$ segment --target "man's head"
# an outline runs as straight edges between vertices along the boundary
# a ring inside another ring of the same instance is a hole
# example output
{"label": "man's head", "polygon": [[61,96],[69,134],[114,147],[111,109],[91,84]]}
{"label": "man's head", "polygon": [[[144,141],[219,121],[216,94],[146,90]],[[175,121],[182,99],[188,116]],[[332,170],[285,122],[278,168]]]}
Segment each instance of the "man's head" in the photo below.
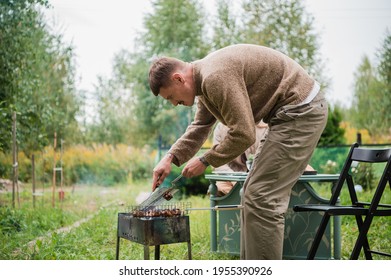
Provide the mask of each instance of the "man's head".
{"label": "man's head", "polygon": [[192,65],[184,62],[175,58],[167,57],[161,57],[154,61],[150,68],[149,75],[149,81],[150,87],[154,95],[156,96],[160,95],[165,99],[171,102],[174,106],[179,105],[191,106],[194,104],[195,94],[195,89],[193,80]]}

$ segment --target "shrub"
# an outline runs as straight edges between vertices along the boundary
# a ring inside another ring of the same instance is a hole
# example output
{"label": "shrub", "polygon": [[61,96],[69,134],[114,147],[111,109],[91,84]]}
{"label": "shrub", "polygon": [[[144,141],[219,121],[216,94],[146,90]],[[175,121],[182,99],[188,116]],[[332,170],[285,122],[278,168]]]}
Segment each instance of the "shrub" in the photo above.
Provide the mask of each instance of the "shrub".
{"label": "shrub", "polygon": [[375,179],[375,174],[373,166],[373,164],[365,163],[364,162],[359,164],[358,165],[357,167],[353,167],[351,171],[354,178],[354,181],[356,185],[361,185],[364,190],[370,190],[374,188],[375,188],[376,178]]}
{"label": "shrub", "polygon": [[[184,196],[197,195],[206,195],[209,187],[209,181],[205,178],[205,174],[211,173],[211,169],[209,166],[205,171],[205,173],[201,175],[190,178],[182,178],[177,182],[176,186],[180,189],[180,193]],[[184,166],[179,167],[173,166],[170,174],[166,178],[162,186],[167,187],[171,186],[171,182],[180,175]]]}
{"label": "shrub", "polygon": [[0,207],[0,230],[3,234],[10,235],[14,234],[16,232],[20,232],[25,226],[25,222],[23,217],[20,212],[14,210],[7,207]]}
{"label": "shrub", "polygon": [[325,148],[319,147],[315,149],[310,162],[310,164],[314,169],[318,170],[318,173],[333,174],[338,173],[342,168],[349,150],[349,147],[331,147]]}

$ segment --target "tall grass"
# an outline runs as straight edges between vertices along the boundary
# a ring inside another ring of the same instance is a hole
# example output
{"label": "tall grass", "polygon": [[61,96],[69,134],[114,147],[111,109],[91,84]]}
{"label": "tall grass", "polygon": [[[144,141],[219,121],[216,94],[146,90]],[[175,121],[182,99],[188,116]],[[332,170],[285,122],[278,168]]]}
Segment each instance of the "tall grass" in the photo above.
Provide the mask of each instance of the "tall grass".
{"label": "tall grass", "polygon": [[[96,184],[106,186],[110,186],[149,178],[152,171],[154,160],[156,155],[156,151],[151,149],[147,146],[143,148],[137,148],[121,144],[115,146],[102,144],[89,146],[78,145],[64,148],[63,155],[58,149],[56,152],[56,167],[62,167],[64,171],[63,174],[64,185],[83,184]],[[35,153],[35,157],[36,179],[39,184],[50,183],[52,179],[52,175],[54,160],[54,152],[52,147],[47,147],[41,152]],[[32,172],[32,164],[31,159],[26,157],[21,151],[18,155],[18,164],[19,180],[23,182],[31,182]],[[12,178],[12,154],[5,154],[0,152],[0,178]],[[59,185],[60,176],[57,176]]]}

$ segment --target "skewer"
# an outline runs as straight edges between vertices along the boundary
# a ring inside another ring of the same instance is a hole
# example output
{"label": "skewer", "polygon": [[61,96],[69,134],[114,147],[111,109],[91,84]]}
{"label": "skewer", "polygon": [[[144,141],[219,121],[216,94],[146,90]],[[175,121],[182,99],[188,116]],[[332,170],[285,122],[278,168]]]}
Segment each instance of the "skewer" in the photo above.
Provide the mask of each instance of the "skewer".
{"label": "skewer", "polygon": [[185,210],[212,210],[216,211],[227,210],[236,210],[244,208],[242,205],[224,205],[222,206],[209,207],[199,208],[188,208]]}

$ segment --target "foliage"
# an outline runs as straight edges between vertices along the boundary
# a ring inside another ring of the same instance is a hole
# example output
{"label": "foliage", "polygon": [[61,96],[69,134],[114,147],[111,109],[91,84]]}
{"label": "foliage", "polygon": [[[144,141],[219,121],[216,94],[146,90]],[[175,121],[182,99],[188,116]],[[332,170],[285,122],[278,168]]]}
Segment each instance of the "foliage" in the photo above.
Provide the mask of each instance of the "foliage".
{"label": "foliage", "polygon": [[20,149],[28,155],[31,151],[40,149],[53,139],[53,135],[56,130],[59,137],[70,139],[68,132],[77,130],[77,123],[75,118],[78,111],[78,102],[74,93],[74,70],[72,58],[72,48],[63,44],[61,36],[51,34],[39,9],[48,7],[47,1],[41,0],[9,1],[0,1],[1,14],[0,19],[0,112],[2,126],[0,128],[0,150],[6,151],[10,150],[11,142],[12,113],[17,112],[17,138]]}
{"label": "foliage", "polygon": [[378,53],[378,64],[372,63],[367,56],[364,56],[361,63],[358,67],[355,73],[355,78],[354,97],[351,109],[351,120],[358,129],[367,129],[371,137],[375,138],[381,135],[390,135],[391,119],[391,114],[389,109],[391,105],[391,98],[390,100],[391,88],[390,76],[391,70],[391,35],[388,31],[384,40],[382,48]]}
{"label": "foliage", "polygon": [[[346,146],[340,147],[317,147],[311,159],[310,164],[313,168],[317,170],[321,174],[339,174],[342,169],[349,151],[350,147]],[[375,187],[374,183],[378,180],[384,167],[384,164],[376,164],[376,165],[364,163],[361,163],[351,169],[350,173],[352,176],[353,180],[356,185],[360,185],[365,191],[370,191]]]}
{"label": "foliage", "polygon": [[310,164],[314,169],[318,171],[318,173],[333,174],[339,173],[342,168],[349,150],[349,147],[317,147],[314,152],[310,161]]}
{"label": "foliage", "polygon": [[10,235],[16,233],[14,232],[19,232],[26,227],[25,222],[23,219],[23,216],[19,213],[9,208],[0,208],[0,218],[1,216],[0,223],[0,228],[2,233],[6,235]]}
{"label": "foliage", "polygon": [[323,132],[319,141],[318,145],[323,146],[335,145],[344,144],[345,142],[344,135],[345,131],[341,125],[340,126],[342,119],[341,109],[336,106],[334,107],[330,107],[329,105],[328,112],[328,117],[326,126]]}
{"label": "foliage", "polygon": [[[147,146],[139,149],[127,146],[122,144],[115,146],[99,144],[90,147],[78,146],[65,147],[62,157],[63,179],[64,185],[83,184],[97,184],[107,186],[123,183],[142,180],[150,178],[152,171],[152,167],[154,160],[154,155]],[[36,157],[36,179],[39,185],[52,182],[53,159],[53,149],[48,147],[43,152]],[[31,160],[21,153],[19,155],[19,179],[24,182],[31,182]],[[11,178],[11,174],[12,170],[11,165],[11,155],[7,155],[0,153],[0,177]],[[57,167],[60,167],[61,155],[60,151],[56,151]],[[57,176],[57,185],[60,185],[60,173]]]}
{"label": "foliage", "polygon": [[381,80],[385,83],[388,88],[387,90],[390,90],[391,82],[391,35],[390,30],[387,30],[386,33],[381,49],[379,50],[377,55],[379,60],[379,64],[378,69],[380,77]]}
{"label": "foliage", "polygon": [[352,168],[351,172],[353,177],[354,177],[354,181],[356,185],[360,185],[364,190],[370,190],[376,187],[375,182],[376,184],[376,177],[374,173],[375,171],[373,167],[373,164],[367,163],[361,163],[357,166]]}
{"label": "foliage", "polygon": [[141,40],[144,44],[144,49],[148,54],[153,55],[169,54],[178,56],[186,61],[190,61],[199,58],[206,53],[208,49],[205,43],[204,27],[205,17],[202,11],[204,7],[198,1],[192,0],[156,0],[152,2],[153,9],[153,13],[148,14],[144,19],[144,24],[146,31],[141,36]]}
{"label": "foliage", "polygon": [[[180,190],[181,195],[185,197],[193,195],[200,195],[202,196],[207,194],[209,186],[209,181],[205,178],[205,174],[210,174],[212,171],[211,167],[208,167],[205,171],[205,173],[201,175],[190,178],[182,178],[178,181],[177,185]],[[171,182],[178,176],[182,173],[182,168],[180,167],[173,166],[172,171],[166,178],[162,186],[171,186]]]}
{"label": "foliage", "polygon": [[133,107],[131,103],[129,90],[125,88],[124,89],[120,83],[115,83],[111,80],[100,77],[94,93],[97,102],[96,111],[96,116],[93,122],[89,126],[86,138],[90,141],[94,141],[98,143],[115,145],[132,141],[132,128],[136,122],[133,112]]}
{"label": "foliage", "polygon": [[[366,128],[371,135],[377,134],[381,125],[379,122],[379,106],[382,101],[379,95],[381,84],[376,77],[375,70],[368,57],[364,57],[355,75],[355,98],[352,104],[352,119],[358,128]],[[364,114],[361,112],[367,112]]]}
{"label": "foliage", "polygon": [[[198,59],[204,56],[208,51],[208,47],[205,43],[205,16],[203,13],[203,8],[199,1],[191,0],[183,0],[179,1],[171,0],[157,0],[152,3],[154,12],[145,16],[144,23],[146,31],[140,35],[140,40],[145,47],[144,52],[147,58],[164,55],[177,57],[185,61],[190,61]],[[193,108],[181,107],[173,109],[171,104],[160,98],[153,103],[158,106],[155,110],[146,112],[147,107],[141,105],[149,105],[148,101],[152,99],[157,99],[151,93],[145,77],[146,70],[142,79],[135,82],[145,84],[144,90],[137,95],[138,105],[136,115],[141,116],[143,121],[138,125],[143,126],[148,124],[149,128],[156,138],[160,135],[164,143],[173,143],[185,130],[192,118],[193,112]],[[149,67],[150,59],[142,60],[148,63],[147,70]]]}
{"label": "foliage", "polygon": [[[57,207],[53,208],[51,202],[51,192],[44,192],[42,197],[36,201],[36,208],[31,208],[31,192],[25,189],[21,194],[21,206],[17,208],[12,209],[3,202],[6,200],[10,201],[10,193],[0,194],[0,259],[54,259],[56,254],[56,250],[63,250],[69,246],[60,247],[51,245],[58,244],[61,234],[54,231],[64,227],[71,227],[73,223],[87,219],[89,215],[96,213],[101,209],[126,194],[132,197],[133,189],[126,189],[126,193],[117,191],[107,192],[104,187],[90,186],[85,186],[81,188],[65,188],[65,200],[60,203],[56,202]],[[52,242],[50,246],[45,240],[39,240],[38,238],[44,239],[52,233],[52,238],[47,238]],[[47,249],[42,248],[42,255],[38,256],[34,250],[43,247]],[[133,185],[138,190],[142,189],[139,186]],[[97,226],[89,226],[96,231]],[[77,238],[73,241],[79,242],[81,238]],[[36,246],[28,245],[35,242]],[[64,255],[59,254],[65,259]]]}
{"label": "foliage", "polygon": [[331,160],[327,160],[326,164],[320,166],[322,171],[322,174],[337,174],[339,171],[340,170],[338,166],[337,167],[337,162]]}
{"label": "foliage", "polygon": [[115,56],[113,68],[113,77],[106,79],[101,78],[94,94],[97,98],[97,115],[90,129],[89,139],[94,142],[115,144],[125,142],[132,145],[142,146],[146,143],[153,145],[160,139],[167,145],[171,145],[182,134],[192,119],[195,108],[178,107],[174,108],[164,100],[151,95],[146,75],[152,57],[163,55],[174,56],[186,61],[196,60],[206,55],[209,50],[240,42],[260,44],[275,48],[291,56],[306,68],[326,87],[328,83],[322,72],[322,62],[318,52],[318,36],[313,29],[313,18],[306,12],[302,3],[298,1],[241,1],[241,10],[235,11],[232,0],[221,0],[217,2],[217,16],[211,20],[212,32],[212,43],[208,42],[205,16],[202,5],[198,1],[190,0],[175,1],[171,0],[158,0],[152,2],[152,11],[144,17],[144,31],[140,32],[135,53],[122,50]]}
{"label": "foliage", "polygon": [[216,0],[217,10],[217,14],[216,19],[212,22],[213,36],[212,41],[213,49],[218,49],[226,46],[243,42],[242,38],[242,33],[240,29],[240,22],[238,22],[239,15],[235,14],[233,10],[234,0]]}
{"label": "foliage", "polygon": [[318,41],[319,35],[315,32],[314,25],[314,18],[306,10],[303,2],[296,0],[243,0],[242,3],[243,12],[241,16],[243,23],[241,32],[245,35],[243,37],[244,42],[257,44],[267,46],[273,48],[282,52],[294,59],[301,65],[322,84],[322,87],[327,87],[329,82],[325,75],[322,58],[320,54]]}
{"label": "foliage", "polygon": [[371,138],[369,135],[368,131],[365,129],[357,129],[353,127],[352,126],[350,122],[346,121],[342,121],[340,124],[341,128],[345,131],[344,138],[346,139],[346,143],[351,143],[358,142],[357,138],[358,138],[357,134],[360,134],[361,136],[361,143],[373,143],[371,142]]}
{"label": "foliage", "polygon": [[[100,90],[97,95],[100,101],[98,115],[95,125],[96,129],[102,135],[111,135],[117,132],[124,132],[125,136],[121,136],[130,144],[141,146],[147,143],[155,143],[160,136],[164,143],[172,143],[184,132],[192,117],[192,108],[182,107],[175,109],[164,100],[151,94],[147,79],[147,75],[151,58],[160,55],[174,56],[187,61],[198,59],[207,53],[207,47],[204,42],[204,17],[201,4],[194,0],[183,0],[179,1],[169,0],[158,0],[152,2],[153,12],[146,15],[144,19],[145,32],[141,33],[136,43],[138,47],[134,53],[124,50],[115,55],[113,70],[113,77],[99,86]],[[121,95],[122,103],[117,103],[115,98],[110,106],[106,107],[106,100],[110,101],[113,95]],[[112,117],[116,111],[123,112],[125,107],[128,114]],[[128,129],[124,129],[123,125],[118,129],[120,123],[132,126]],[[101,142],[101,138],[92,138]]]}

